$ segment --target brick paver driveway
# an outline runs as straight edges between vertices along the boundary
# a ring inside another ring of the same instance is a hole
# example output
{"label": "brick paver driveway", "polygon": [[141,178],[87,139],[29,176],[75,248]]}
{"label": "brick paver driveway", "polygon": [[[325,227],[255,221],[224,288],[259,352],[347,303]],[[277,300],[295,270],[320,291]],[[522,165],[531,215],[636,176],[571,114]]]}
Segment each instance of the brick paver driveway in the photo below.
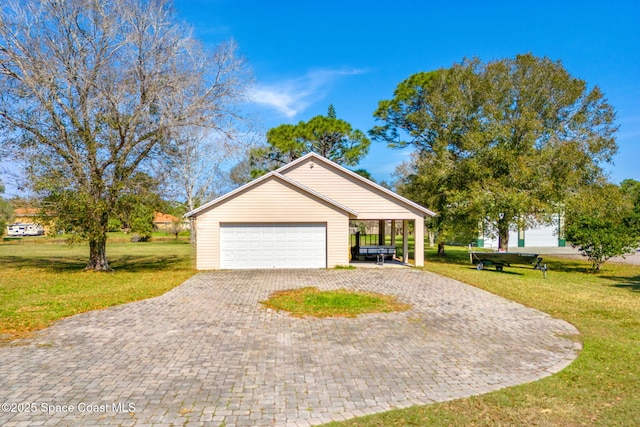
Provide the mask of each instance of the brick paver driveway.
{"label": "brick paver driveway", "polygon": [[[350,271],[328,270],[217,272],[199,274],[161,297],[76,316],[59,322],[35,338],[13,346],[0,347],[0,425],[206,425],[310,425],[398,408],[478,394],[544,377],[562,369],[576,357],[580,347],[565,336],[578,333],[573,326],[542,313],[441,276],[413,270],[359,269]],[[364,315],[354,319],[301,319],[263,308],[259,303],[275,290],[315,285],[322,289],[346,288],[394,294],[415,308],[402,313]]]}

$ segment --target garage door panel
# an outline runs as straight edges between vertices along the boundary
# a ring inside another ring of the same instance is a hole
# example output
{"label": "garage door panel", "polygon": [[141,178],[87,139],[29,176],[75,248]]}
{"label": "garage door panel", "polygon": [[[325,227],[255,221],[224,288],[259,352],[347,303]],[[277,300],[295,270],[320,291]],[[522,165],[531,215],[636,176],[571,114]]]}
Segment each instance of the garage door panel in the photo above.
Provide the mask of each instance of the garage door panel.
{"label": "garage door panel", "polygon": [[538,228],[525,231],[525,246],[530,247],[548,247],[557,246],[558,244],[557,227],[553,226],[542,226]]}
{"label": "garage door panel", "polygon": [[220,266],[224,269],[284,268],[321,268],[326,267],[326,224],[295,224],[222,224],[220,231]]}

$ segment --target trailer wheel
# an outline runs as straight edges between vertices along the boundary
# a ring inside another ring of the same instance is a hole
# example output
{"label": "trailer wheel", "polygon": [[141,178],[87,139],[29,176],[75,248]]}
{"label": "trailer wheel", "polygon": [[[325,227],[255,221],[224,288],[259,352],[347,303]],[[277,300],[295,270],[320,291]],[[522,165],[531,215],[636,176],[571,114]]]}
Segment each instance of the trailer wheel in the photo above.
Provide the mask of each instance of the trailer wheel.
{"label": "trailer wheel", "polygon": [[498,265],[497,267],[496,265],[496,269],[498,272],[502,272],[503,271],[503,267],[502,265]]}
{"label": "trailer wheel", "polygon": [[484,267],[483,263],[481,262],[480,262],[476,265],[476,269],[479,271],[481,271]]}

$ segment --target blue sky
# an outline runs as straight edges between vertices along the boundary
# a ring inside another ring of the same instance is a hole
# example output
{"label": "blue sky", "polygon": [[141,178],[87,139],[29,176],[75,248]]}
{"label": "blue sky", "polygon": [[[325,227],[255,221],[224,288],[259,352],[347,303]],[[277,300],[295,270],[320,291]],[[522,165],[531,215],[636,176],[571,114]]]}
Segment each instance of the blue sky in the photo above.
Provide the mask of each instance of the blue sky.
{"label": "blue sky", "polygon": [[[372,114],[380,100],[391,98],[398,83],[415,73],[450,66],[466,57],[476,56],[485,62],[527,52],[561,61],[571,74],[601,88],[616,110],[620,127],[618,134],[619,153],[607,168],[614,183],[626,178],[640,179],[640,8],[638,0],[616,1],[431,1],[405,0],[385,1],[327,0],[321,1],[175,0],[174,5],[179,17],[193,26],[196,37],[211,45],[233,37],[252,69],[255,81],[252,95],[255,102],[244,106],[247,111],[259,113],[264,130],[285,123],[294,123],[325,113],[329,104],[334,104],[338,116],[365,132],[375,125]],[[377,179],[389,180],[396,165],[406,158],[407,152],[389,149],[383,143],[373,143],[369,154],[360,164]]]}

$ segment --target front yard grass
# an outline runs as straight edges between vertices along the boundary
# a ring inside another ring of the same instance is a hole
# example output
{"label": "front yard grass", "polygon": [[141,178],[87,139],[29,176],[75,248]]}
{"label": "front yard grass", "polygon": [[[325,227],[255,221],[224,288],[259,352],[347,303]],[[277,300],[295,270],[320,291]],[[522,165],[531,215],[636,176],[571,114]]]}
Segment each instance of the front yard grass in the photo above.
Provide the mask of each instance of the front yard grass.
{"label": "front yard grass", "polygon": [[[535,382],[465,399],[393,411],[329,425],[341,426],[508,426],[517,425],[560,426],[637,426],[640,416],[640,266],[607,263],[600,274],[589,273],[590,264],[580,260],[544,258],[550,269],[546,280],[540,272],[530,268],[508,267],[501,274],[490,268],[480,272],[470,263],[466,249],[447,248],[447,258],[436,257],[435,250],[428,250],[425,270],[445,275],[540,310],[574,324],[580,331],[583,351],[575,362],[559,373]],[[0,341],[23,337],[60,319],[74,314],[160,295],[183,282],[195,272],[191,267],[190,246],[186,241],[170,241],[164,242],[134,243],[109,243],[107,249],[111,265],[117,271],[112,274],[84,272],[88,251],[85,245],[0,243]]]}
{"label": "front yard grass", "polygon": [[492,269],[477,271],[470,261],[465,248],[447,248],[447,257],[443,260],[435,255],[435,250],[428,250],[425,270],[442,274],[545,312],[574,324],[580,331],[583,350],[575,362],[559,373],[535,382],[465,399],[393,411],[328,425],[335,426],[588,426],[596,425],[617,426],[636,426],[640,416],[640,266],[607,263],[600,274],[589,273],[590,264],[580,260],[544,257],[550,269],[546,280],[541,272],[530,268],[506,267],[502,274]]}
{"label": "front yard grass", "polygon": [[357,292],[344,289],[321,291],[315,287],[304,287],[306,288],[278,291],[273,293],[268,300],[260,302],[266,307],[290,312],[292,315],[300,317],[310,316],[322,318],[327,317],[355,317],[363,313],[404,311],[411,309],[410,305],[398,302],[395,297],[369,292]]}
{"label": "front yard grass", "polygon": [[38,243],[10,243],[0,244],[0,342],[27,336],[33,331],[45,328],[55,321],[79,313],[161,295],[184,281],[196,272],[191,267],[190,244],[183,240],[171,240],[164,242],[132,243],[107,243],[107,254],[115,273],[96,273],[83,271],[88,259],[88,245],[74,245]]}

